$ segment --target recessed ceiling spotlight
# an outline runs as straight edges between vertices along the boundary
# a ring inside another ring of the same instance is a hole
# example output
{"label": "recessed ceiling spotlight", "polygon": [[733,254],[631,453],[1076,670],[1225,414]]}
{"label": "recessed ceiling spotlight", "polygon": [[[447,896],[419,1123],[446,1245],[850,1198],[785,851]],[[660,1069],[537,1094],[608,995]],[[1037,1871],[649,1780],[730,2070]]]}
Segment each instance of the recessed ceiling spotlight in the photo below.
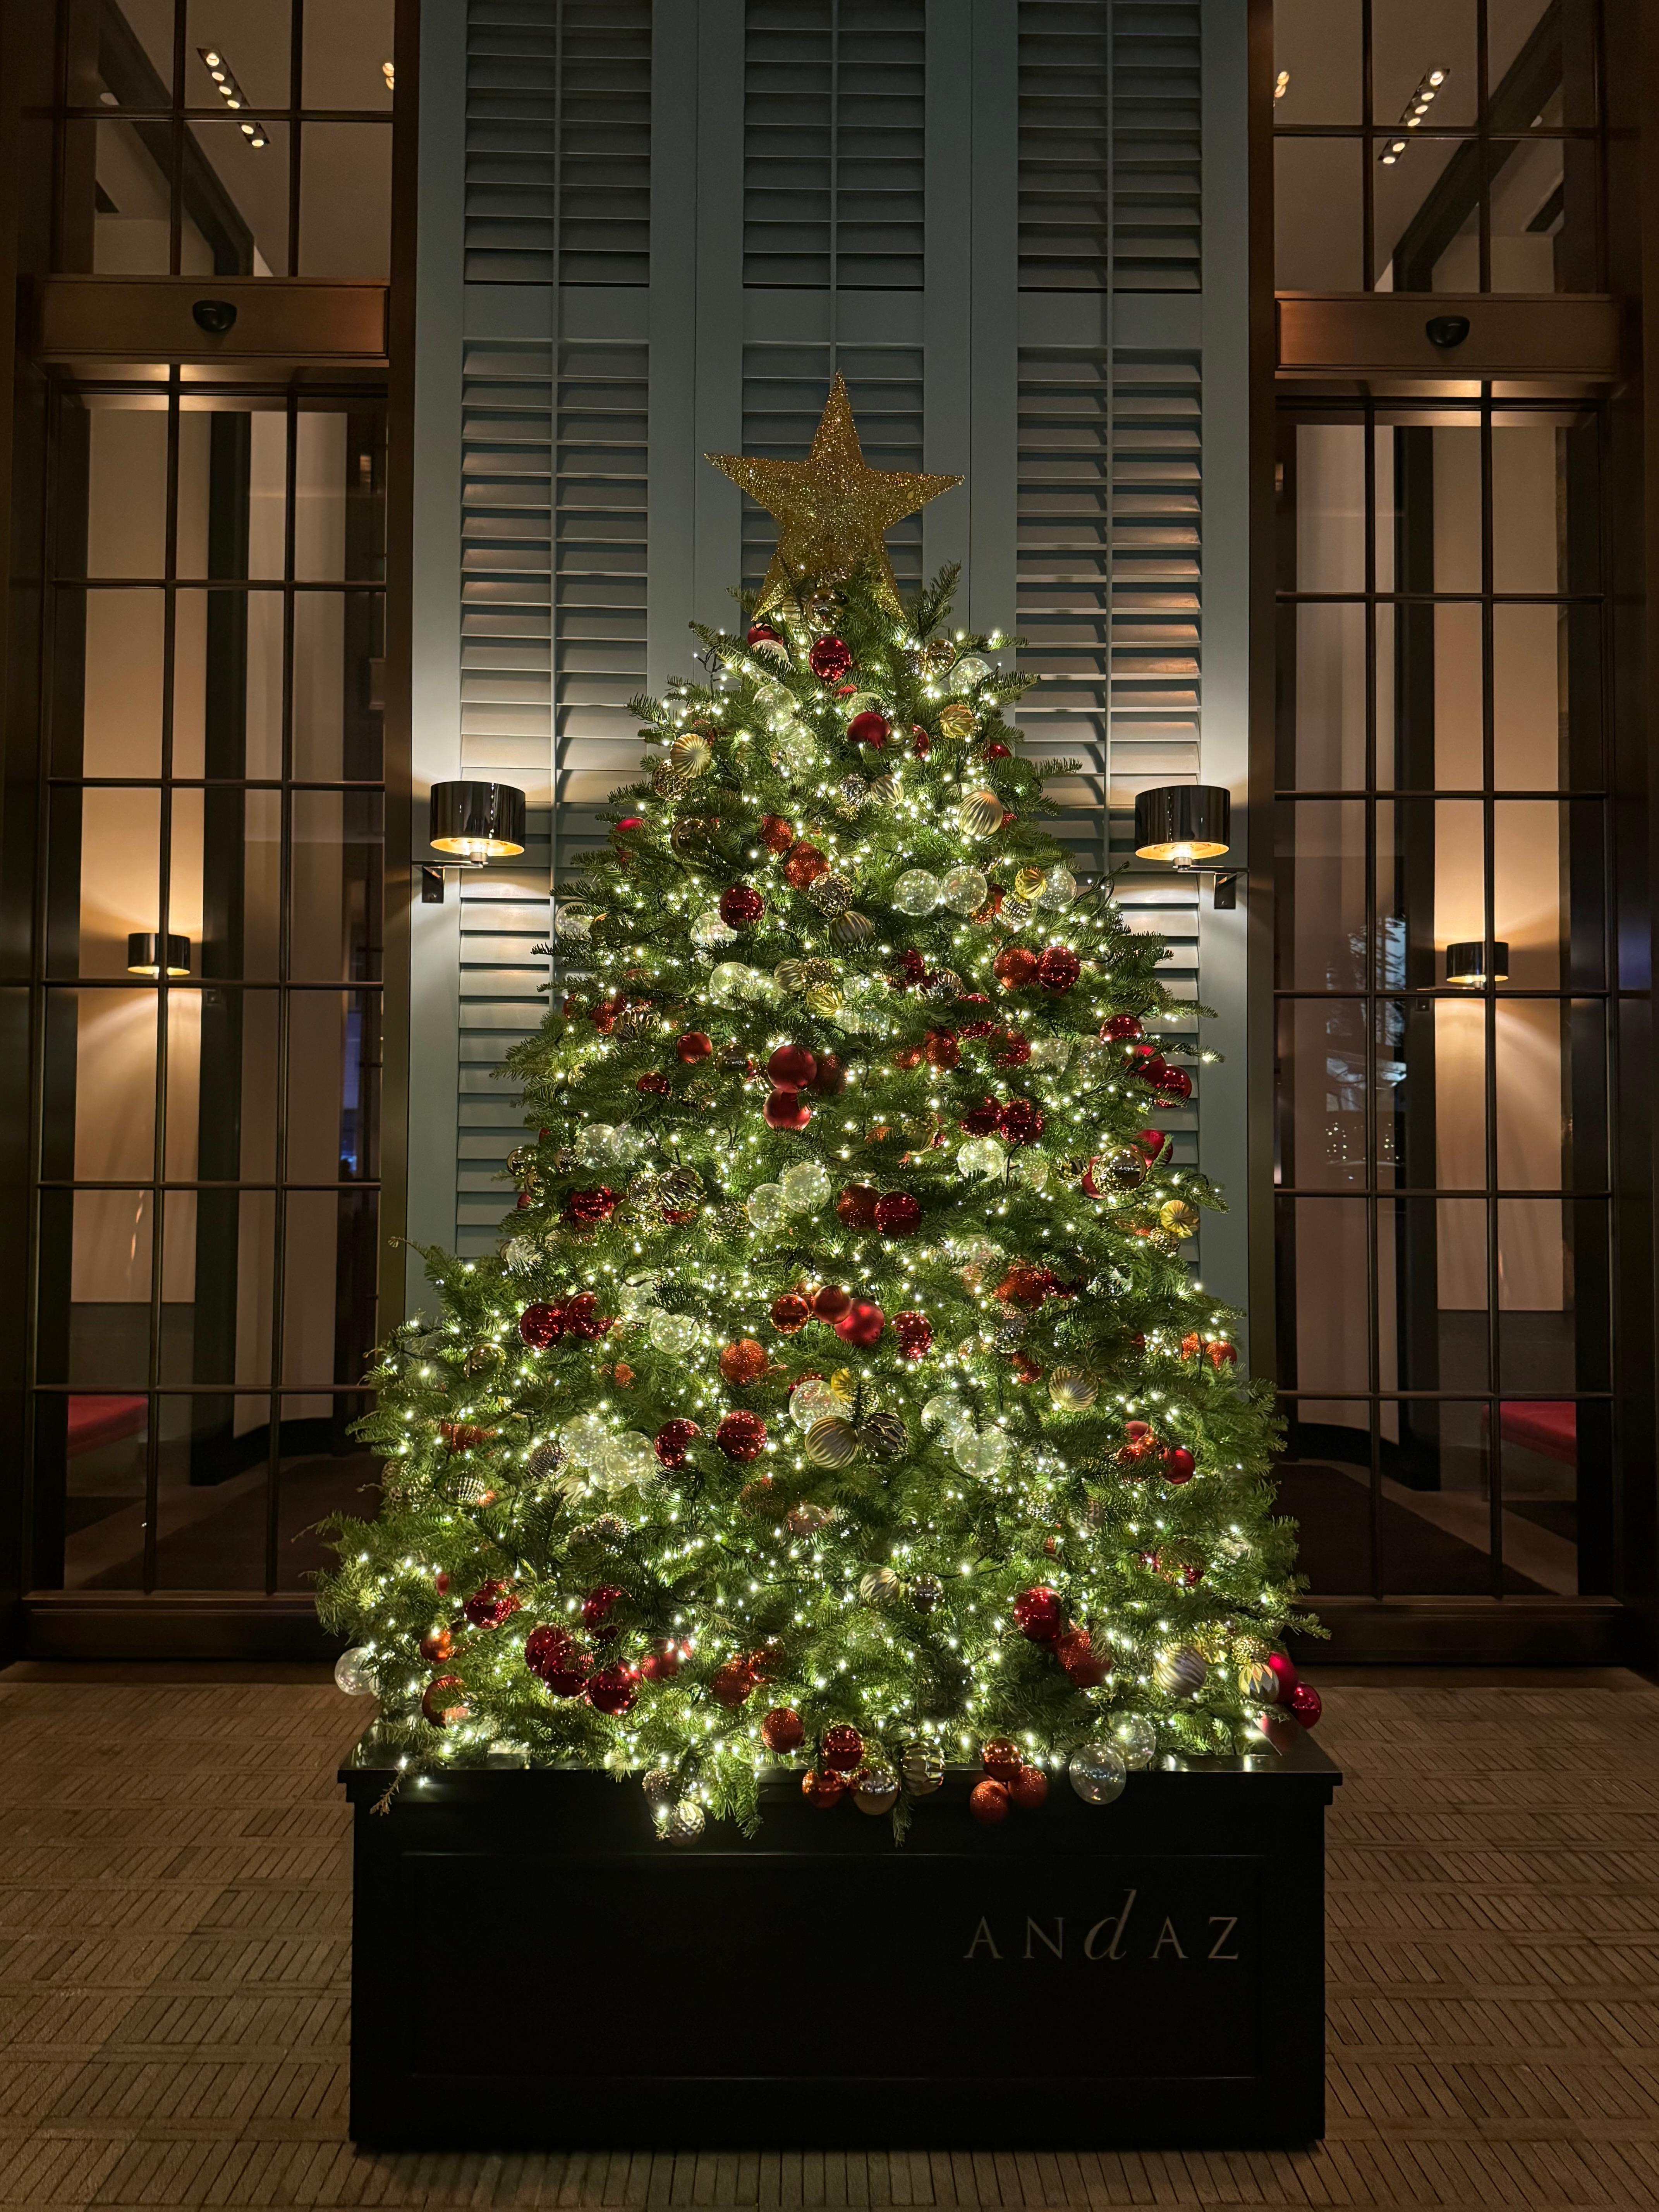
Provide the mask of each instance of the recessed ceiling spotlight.
{"label": "recessed ceiling spotlight", "polygon": [[[212,48],[198,48],[198,55],[211,80],[229,110],[240,112],[247,107],[246,98],[222,53]],[[263,124],[245,122],[240,127],[250,147],[258,149],[269,143],[267,128]]]}
{"label": "recessed ceiling spotlight", "polygon": [[1278,72],[1273,92],[1273,99],[1275,105],[1284,97],[1288,89],[1291,79],[1291,73],[1288,69],[1283,69]]}
{"label": "recessed ceiling spotlight", "polygon": [[[1428,112],[1439,88],[1451,73],[1447,69],[1437,67],[1425,71],[1403,106],[1399,127],[1407,130],[1418,129]],[[1406,149],[1407,141],[1397,138],[1385,143],[1378,157],[1382,166],[1394,166]]]}
{"label": "recessed ceiling spotlight", "polygon": [[388,60],[381,64],[382,73],[388,92],[395,91],[395,69],[393,61]]}

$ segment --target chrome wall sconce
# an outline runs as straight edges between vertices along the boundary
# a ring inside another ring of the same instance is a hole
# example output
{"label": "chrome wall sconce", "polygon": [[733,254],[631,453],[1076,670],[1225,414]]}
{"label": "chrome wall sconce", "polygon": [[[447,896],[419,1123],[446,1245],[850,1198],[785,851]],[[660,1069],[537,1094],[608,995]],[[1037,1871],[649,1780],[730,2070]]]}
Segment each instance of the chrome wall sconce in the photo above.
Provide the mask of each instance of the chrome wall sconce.
{"label": "chrome wall sconce", "polygon": [[1449,985],[1477,988],[1509,980],[1510,946],[1504,940],[1467,941],[1450,944],[1446,950],[1446,981]]}
{"label": "chrome wall sconce", "polygon": [[1212,903],[1218,909],[1236,908],[1238,870],[1214,871],[1203,865],[1228,854],[1231,844],[1231,794],[1225,787],[1200,785],[1154,787],[1138,794],[1135,805],[1135,848],[1138,858],[1167,862],[1181,872],[1211,873],[1213,878]]}
{"label": "chrome wall sconce", "polygon": [[[430,792],[428,842],[436,851],[453,856],[461,866],[483,866],[489,860],[517,856],[526,848],[526,799],[522,790],[499,783],[453,781],[434,785]],[[422,902],[443,902],[445,868],[428,866],[422,868]]]}
{"label": "chrome wall sconce", "polygon": [[[126,968],[130,974],[155,978],[161,974],[161,935],[155,932],[134,932],[128,934]],[[190,941],[186,936],[170,933],[166,935],[166,974],[170,977],[183,977],[190,975]]]}

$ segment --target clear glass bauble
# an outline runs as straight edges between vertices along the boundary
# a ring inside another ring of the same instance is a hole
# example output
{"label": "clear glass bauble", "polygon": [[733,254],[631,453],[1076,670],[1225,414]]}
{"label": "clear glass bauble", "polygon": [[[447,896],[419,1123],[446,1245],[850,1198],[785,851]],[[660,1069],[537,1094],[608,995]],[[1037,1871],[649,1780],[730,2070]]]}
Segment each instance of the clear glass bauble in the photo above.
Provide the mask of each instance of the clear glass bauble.
{"label": "clear glass bauble", "polygon": [[624,1283],[617,1297],[617,1308],[619,1316],[626,1320],[642,1320],[657,1309],[658,1286],[654,1278],[636,1278]]}
{"label": "clear glass bauble", "polygon": [[1158,1749],[1156,1730],[1147,1717],[1136,1712],[1120,1715],[1113,1725],[1113,1736],[1126,1765],[1131,1771],[1144,1771],[1150,1766]]}
{"label": "clear glass bauble", "polygon": [[1065,1066],[1071,1052],[1073,1040],[1064,1035],[1031,1039],[1029,1066],[1056,1070]]}
{"label": "clear glass bauble", "polygon": [[710,978],[711,994],[716,1000],[728,1002],[740,999],[747,994],[753,973],[744,963],[735,962],[722,962],[713,969]]}
{"label": "clear glass bauble", "polygon": [[626,1487],[657,1479],[662,1470],[651,1440],[640,1431],[630,1431],[611,1439],[595,1468],[603,1481],[611,1487]]}
{"label": "clear glass bauble", "polygon": [[738,933],[725,921],[716,907],[710,907],[696,916],[692,924],[690,934],[695,945],[704,951],[710,951],[735,941]]}
{"label": "clear glass bauble", "polygon": [[1101,1741],[1084,1744],[1073,1753],[1066,1768],[1073,1789],[1080,1798],[1089,1804],[1108,1804],[1122,1793],[1127,1783],[1127,1763],[1120,1749],[1111,1742]]}
{"label": "clear glass bauble", "polygon": [[578,1161],[586,1165],[608,1165],[620,1161],[628,1147],[623,1127],[599,1122],[584,1124],[577,1137],[576,1150]]}
{"label": "clear glass bauble", "polygon": [[789,1401],[790,1418],[805,1433],[819,1420],[844,1416],[846,1409],[843,1401],[828,1383],[817,1378],[809,1378],[797,1385]]}
{"label": "clear glass bauble", "polygon": [[1072,872],[1062,865],[1057,865],[1048,871],[1042,889],[1036,895],[1033,903],[1038,910],[1046,913],[1056,913],[1063,910],[1071,904],[1077,896],[1078,882]]}
{"label": "clear glass bauble", "polygon": [[893,887],[892,903],[900,911],[915,918],[929,915],[939,902],[943,890],[941,880],[927,869],[913,868],[901,875]]}
{"label": "clear glass bauble", "polygon": [[[582,1465],[591,1467],[599,1464],[611,1446],[615,1433],[603,1417],[596,1413],[587,1413],[574,1420],[565,1433],[565,1441],[570,1457]],[[662,1319],[678,1318],[665,1316]]]}
{"label": "clear glass bauble", "polygon": [[958,659],[949,672],[948,680],[951,691],[963,694],[989,678],[994,672],[991,665],[977,654],[969,653]]}
{"label": "clear glass bauble", "polygon": [[334,1665],[333,1676],[336,1686],[343,1694],[353,1697],[375,1694],[375,1683],[368,1668],[369,1655],[363,1647],[352,1647],[339,1654]]}
{"label": "clear glass bauble", "polygon": [[560,901],[555,911],[555,933],[562,939],[578,942],[586,941],[590,933],[595,918],[591,908],[585,901]]}
{"label": "clear glass bauble", "polygon": [[750,1191],[745,1203],[745,1210],[749,1218],[755,1227],[763,1230],[775,1229],[783,1222],[788,1211],[781,1183],[767,1182],[757,1186]]}
{"label": "clear glass bauble", "polygon": [[781,770],[792,778],[804,779],[811,774],[817,763],[817,749],[808,733],[798,725],[792,725],[777,734],[773,747],[774,757]]}
{"label": "clear glass bauble", "polygon": [[924,1427],[937,1431],[948,1443],[962,1431],[971,1426],[972,1417],[969,1410],[961,1400],[951,1393],[939,1393],[928,1400],[922,1407],[921,1419]]}
{"label": "clear glass bauble", "polygon": [[812,1160],[796,1164],[783,1172],[778,1185],[784,1207],[792,1213],[804,1214],[817,1212],[829,1200],[832,1187],[829,1176],[818,1162]]}
{"label": "clear glass bauble", "polygon": [[957,1149],[957,1160],[958,1170],[965,1177],[1000,1176],[1006,1158],[1006,1149],[996,1139],[986,1138],[969,1138]]}
{"label": "clear glass bauble", "polygon": [[647,1333],[653,1348],[671,1356],[681,1356],[690,1351],[699,1340],[702,1332],[701,1325],[694,1316],[686,1314],[660,1311],[653,1316]]}
{"label": "clear glass bauble", "polygon": [[945,878],[941,889],[942,902],[953,913],[966,917],[979,910],[985,903],[989,893],[988,881],[982,872],[972,867],[963,866],[953,870]]}

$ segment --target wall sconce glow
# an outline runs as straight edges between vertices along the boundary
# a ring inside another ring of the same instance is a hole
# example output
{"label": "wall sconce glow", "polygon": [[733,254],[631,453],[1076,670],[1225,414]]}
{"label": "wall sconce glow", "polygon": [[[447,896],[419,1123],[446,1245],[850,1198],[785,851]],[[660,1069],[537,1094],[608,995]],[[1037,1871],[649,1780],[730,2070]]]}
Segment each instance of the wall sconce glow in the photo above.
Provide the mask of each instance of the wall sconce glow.
{"label": "wall sconce glow", "polygon": [[1476,988],[1508,980],[1510,948],[1506,941],[1494,940],[1488,944],[1474,941],[1458,942],[1447,946],[1447,984]]}
{"label": "wall sconce glow", "polygon": [[1231,794],[1224,787],[1192,785],[1158,787],[1139,793],[1135,805],[1135,848],[1138,858],[1167,861],[1184,869],[1224,855],[1230,850]]}
{"label": "wall sconce glow", "polygon": [[[161,973],[161,934],[154,932],[131,932],[127,939],[127,973],[156,978]],[[187,936],[169,933],[166,938],[166,972],[169,977],[189,975],[191,946]]]}
{"label": "wall sconce glow", "polygon": [[[246,98],[222,53],[215,48],[198,48],[198,55],[211,80],[229,108],[234,111],[245,111],[248,105]],[[262,123],[245,121],[239,126],[252,148],[262,149],[268,143],[267,129]]]}
{"label": "wall sconce glow", "polygon": [[479,866],[489,859],[520,854],[526,848],[526,799],[522,790],[500,784],[456,781],[434,785],[430,796],[429,843],[436,849]]}

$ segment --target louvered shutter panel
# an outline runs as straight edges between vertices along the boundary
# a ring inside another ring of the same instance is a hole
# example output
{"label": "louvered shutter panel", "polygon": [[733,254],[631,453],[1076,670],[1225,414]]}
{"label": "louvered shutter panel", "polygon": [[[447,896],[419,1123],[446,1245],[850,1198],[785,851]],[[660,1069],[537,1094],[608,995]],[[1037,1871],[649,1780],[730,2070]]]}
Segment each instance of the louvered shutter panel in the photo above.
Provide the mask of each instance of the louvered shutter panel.
{"label": "louvered shutter panel", "polygon": [[1201,150],[1201,26],[1199,0],[1023,0],[1019,13],[1019,283],[1023,289],[1136,291],[1196,290],[1200,284]]}
{"label": "louvered shutter panel", "polygon": [[922,283],[925,173],[925,0],[747,0],[744,110],[744,282],[750,286],[916,288]]}
{"label": "louvered shutter panel", "polygon": [[466,108],[465,272],[470,282],[645,285],[649,277],[651,0],[468,0],[468,73]]}

